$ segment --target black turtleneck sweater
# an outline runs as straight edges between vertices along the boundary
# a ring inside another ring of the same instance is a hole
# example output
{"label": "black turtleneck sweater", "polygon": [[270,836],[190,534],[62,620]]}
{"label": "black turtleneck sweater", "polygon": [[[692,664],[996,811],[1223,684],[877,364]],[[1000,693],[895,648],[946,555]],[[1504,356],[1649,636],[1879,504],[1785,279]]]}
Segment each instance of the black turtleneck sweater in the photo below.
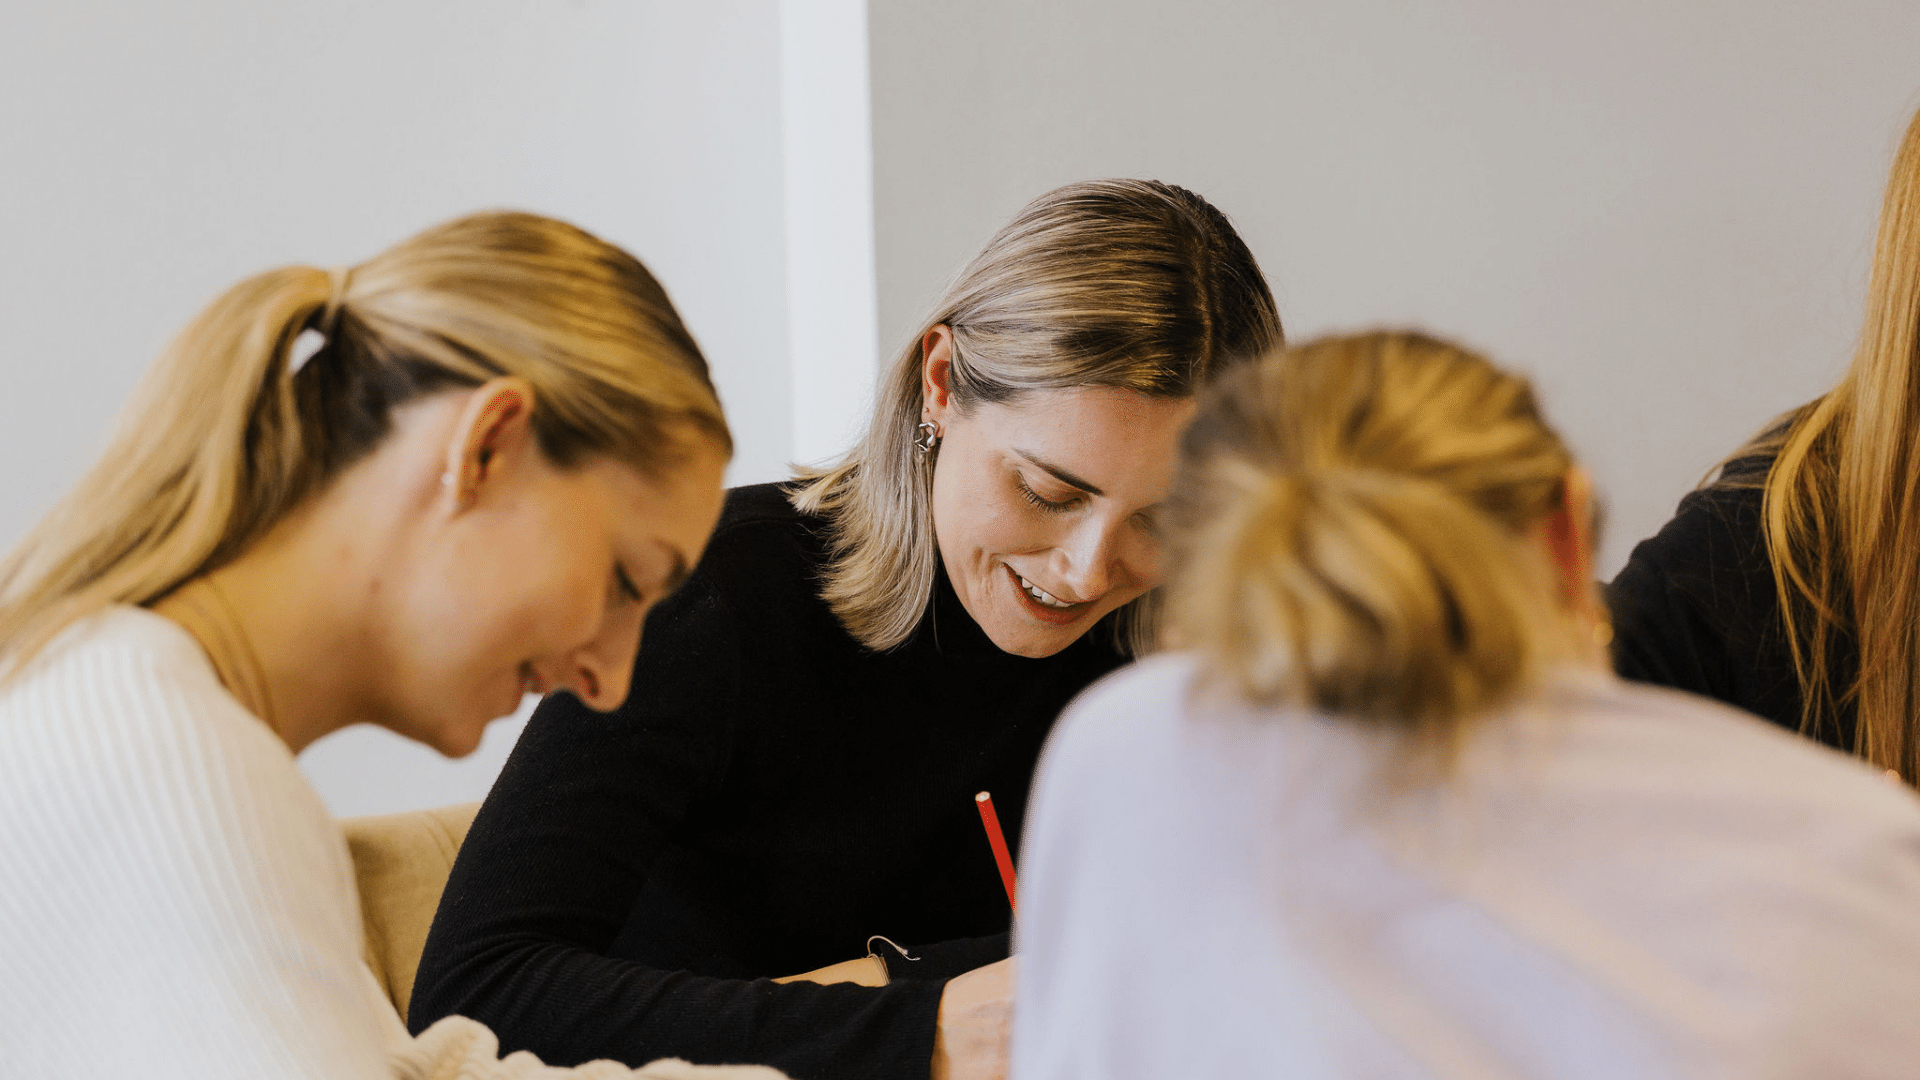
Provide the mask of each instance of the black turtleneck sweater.
{"label": "black turtleneck sweater", "polygon": [[[819,597],[824,522],[797,513],[777,484],[733,490],[704,558],[687,585],[649,616],[627,703],[610,715],[592,712],[567,693],[547,697],[533,716],[461,848],[425,948],[408,1015],[416,1033],[447,1014],[469,1015],[497,1032],[503,1053],[527,1048],[554,1065],[609,1058],[635,1065],[669,1055],[701,1063],[771,1063],[799,1080],[927,1077],[943,979],[1006,955],[1009,908],[972,796],[988,789],[1016,847],[1036,759],[1058,713],[1075,694],[1122,662],[1102,625],[1056,656],[1029,660],[999,651],[966,613],[943,574],[921,629],[899,649],[877,654],[854,641]],[[768,980],[865,955],[870,935],[887,935],[921,960],[889,956],[890,986],[775,984]]]}
{"label": "black turtleneck sweater", "polygon": [[[1791,731],[1800,731],[1803,697],[1788,642],[1764,532],[1762,488],[1773,459],[1763,454],[1729,461],[1717,482],[1684,496],[1673,518],[1655,536],[1640,543],[1606,591],[1614,626],[1613,658],[1623,677],[1698,693],[1740,707]],[[1830,644],[1827,663],[1836,687],[1850,685],[1859,662],[1851,637],[1841,633]],[[1854,716],[1844,703],[1838,714],[1804,733],[1835,748],[1851,750]]]}

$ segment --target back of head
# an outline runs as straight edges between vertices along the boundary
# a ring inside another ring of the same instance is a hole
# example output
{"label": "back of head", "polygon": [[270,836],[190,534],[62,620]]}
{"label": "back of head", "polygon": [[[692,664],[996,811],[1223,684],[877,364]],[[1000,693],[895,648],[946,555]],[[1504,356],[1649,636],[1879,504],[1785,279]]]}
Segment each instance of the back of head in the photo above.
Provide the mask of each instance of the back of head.
{"label": "back of head", "polygon": [[[535,389],[533,427],[544,454],[563,467],[592,455],[608,455],[653,475],[702,443],[730,452],[730,438],[703,359],[657,281],[630,255],[573,226],[532,214],[499,212],[472,215],[435,227],[353,268],[283,267],[246,279],[219,297],[176,338],[142,384],[105,457],[0,566],[0,633],[6,670],[14,670],[63,627],[110,604],[151,604],[189,579],[226,563],[386,438],[395,409],[424,395],[508,376],[525,379]],[[317,352],[297,365],[293,342],[309,330],[324,340]]]}
{"label": "back of head", "polygon": [[981,403],[1004,403],[1027,391],[1096,387],[1119,387],[1158,397],[1187,397],[1214,371],[1280,344],[1283,334],[1272,294],[1251,252],[1221,211],[1190,190],[1156,181],[1112,179],[1069,184],[1031,202],[963,268],[883,376],[869,428],[861,443],[836,467],[810,474],[795,502],[832,518],[836,553],[823,594],[849,630],[869,648],[886,649],[904,641],[923,618],[937,566],[929,497],[937,454],[917,454],[912,446],[922,407],[923,337],[937,324],[952,329],[950,376],[955,404],[964,412]]}
{"label": "back of head", "polygon": [[1177,644],[1198,654],[1211,682],[1261,704],[1291,704],[1447,735],[1464,719],[1507,700],[1568,646],[1550,568],[1522,534],[1561,505],[1572,457],[1539,413],[1529,383],[1454,345],[1411,332],[1323,338],[1232,371],[1202,394],[1200,411],[1187,436],[1168,516],[1173,559],[1168,618]]}

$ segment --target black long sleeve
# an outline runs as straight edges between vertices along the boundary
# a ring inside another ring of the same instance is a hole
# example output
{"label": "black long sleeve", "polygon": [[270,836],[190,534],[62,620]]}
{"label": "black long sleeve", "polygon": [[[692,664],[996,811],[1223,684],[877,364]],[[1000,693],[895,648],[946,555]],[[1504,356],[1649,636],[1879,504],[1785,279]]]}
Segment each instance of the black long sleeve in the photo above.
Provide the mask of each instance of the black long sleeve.
{"label": "black long sleeve", "polygon": [[[416,1030],[456,1012],[490,1025],[506,1050],[529,1049],[558,1065],[606,1057],[636,1064],[659,1057],[775,1064],[796,1077],[919,1078],[927,1074],[942,978],[1004,954],[1009,911],[971,797],[990,788],[1015,843],[1038,750],[1062,706],[1121,659],[1095,632],[1055,657],[1032,661],[995,650],[942,581],[923,632],[897,650],[877,655],[854,643],[816,594],[824,552],[815,521],[793,511],[777,486],[737,489],[694,579],[649,618],[628,702],[613,714],[596,714],[565,694],[543,701],[485,803],[457,860],[422,959],[409,1017]],[[896,963],[889,987],[777,985],[766,979],[861,956],[874,933],[926,952],[926,961]]]}
{"label": "black long sleeve", "polygon": [[[1764,533],[1760,486],[1772,459],[1761,457],[1729,462],[1720,482],[1684,496],[1674,516],[1655,536],[1640,543],[1606,591],[1614,625],[1614,662],[1621,676],[1697,693],[1743,708],[1794,732],[1801,729],[1802,695],[1788,644]],[[1846,748],[1850,740],[1851,717],[1844,716],[1813,735],[1829,745]],[[1849,679],[1857,662],[1844,638],[1828,656],[1836,677]]]}

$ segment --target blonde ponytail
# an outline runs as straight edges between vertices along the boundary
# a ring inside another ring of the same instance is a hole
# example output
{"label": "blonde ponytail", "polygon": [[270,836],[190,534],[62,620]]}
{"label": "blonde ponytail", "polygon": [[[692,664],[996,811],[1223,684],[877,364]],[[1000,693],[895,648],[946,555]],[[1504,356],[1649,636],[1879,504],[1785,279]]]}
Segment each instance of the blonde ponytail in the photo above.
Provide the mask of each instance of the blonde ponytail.
{"label": "blonde ponytail", "polygon": [[1181,646],[1196,651],[1217,681],[1252,702],[1295,704],[1447,734],[1463,719],[1504,702],[1568,647],[1548,567],[1521,534],[1559,504],[1572,458],[1540,417],[1527,383],[1452,345],[1419,335],[1381,333],[1317,341],[1228,374],[1207,392],[1187,441],[1172,507],[1174,569],[1169,601],[1171,628]]}
{"label": "blonde ponytail", "polygon": [[[386,436],[393,409],[426,393],[510,374],[527,379],[535,388],[534,428],[547,455],[565,466],[590,453],[605,453],[651,472],[684,451],[690,433],[730,451],[727,430],[703,360],[658,284],[634,258],[572,226],[526,213],[487,213],[463,218],[429,230],[348,272],[294,266],[261,273],[230,288],[186,327],[147,374],[104,457],[0,565],[0,679],[12,675],[66,626],[111,604],[150,605],[193,577],[224,565]],[[294,372],[289,349],[307,328],[325,334],[325,344]]]}

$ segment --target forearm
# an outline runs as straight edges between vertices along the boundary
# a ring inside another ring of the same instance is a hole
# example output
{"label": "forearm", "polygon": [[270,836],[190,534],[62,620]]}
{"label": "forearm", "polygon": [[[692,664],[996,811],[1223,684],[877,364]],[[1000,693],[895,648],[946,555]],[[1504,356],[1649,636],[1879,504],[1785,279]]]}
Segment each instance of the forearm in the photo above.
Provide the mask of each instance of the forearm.
{"label": "forearm", "polygon": [[532,943],[491,949],[445,972],[414,1001],[410,1014],[417,1022],[445,1015],[464,1015],[491,1027],[507,1050],[529,1050],[551,1064],[570,1065],[602,1057],[633,1065],[669,1056],[705,1063],[755,1062],[776,1066],[802,1080],[817,1077],[919,1080],[928,1074],[943,983],[908,979],[885,987],[722,979],[655,969],[561,945]]}
{"label": "forearm", "polygon": [[482,1025],[463,1017],[447,1017],[394,1053],[391,1059],[393,1080],[556,1080],[573,1075],[585,1080],[783,1080],[782,1074],[771,1068],[747,1065],[699,1066],[672,1059],[657,1060],[636,1070],[614,1061],[598,1060],[568,1070],[546,1065],[531,1052],[500,1056],[497,1038]]}

